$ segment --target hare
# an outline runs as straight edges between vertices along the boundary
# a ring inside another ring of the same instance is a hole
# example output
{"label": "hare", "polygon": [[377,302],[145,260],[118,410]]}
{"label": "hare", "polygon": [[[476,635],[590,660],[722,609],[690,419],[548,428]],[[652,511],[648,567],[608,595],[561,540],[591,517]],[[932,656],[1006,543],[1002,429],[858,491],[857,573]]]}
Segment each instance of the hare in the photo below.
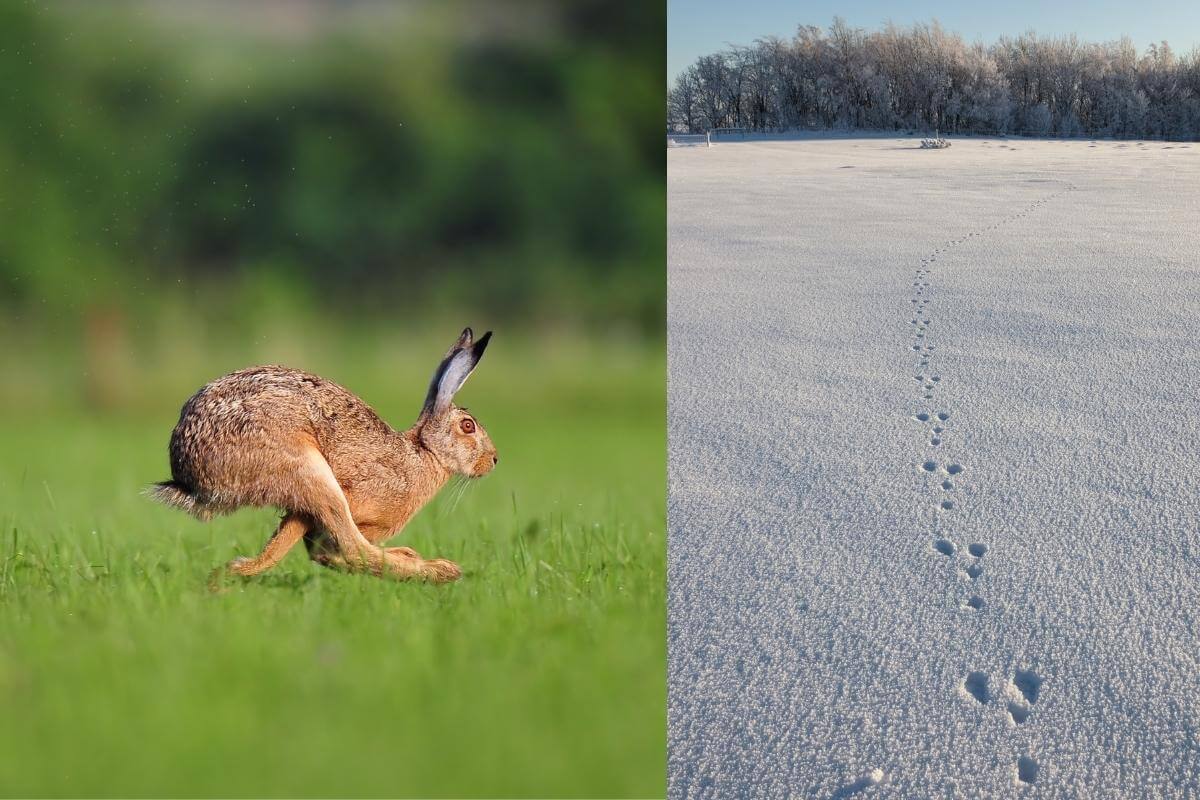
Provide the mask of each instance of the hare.
{"label": "hare", "polygon": [[169,444],[172,480],[156,484],[148,492],[157,500],[189,512],[202,520],[246,506],[275,506],[285,514],[259,557],[233,559],[224,569],[239,576],[252,576],[274,567],[301,538],[313,562],[344,571],[365,571],[381,576],[447,582],[461,577],[459,566],[445,559],[424,559],[408,547],[382,548],[379,543],[397,533],[455,474],[477,478],[490,472],[499,461],[489,434],[467,410],[455,406],[451,400],[475,368],[492,336],[490,330],[476,341],[467,327],[437,367],[415,425],[404,431],[395,431],[359,398],[340,386],[312,374],[280,366],[261,366],[234,372],[207,384],[185,403]]}

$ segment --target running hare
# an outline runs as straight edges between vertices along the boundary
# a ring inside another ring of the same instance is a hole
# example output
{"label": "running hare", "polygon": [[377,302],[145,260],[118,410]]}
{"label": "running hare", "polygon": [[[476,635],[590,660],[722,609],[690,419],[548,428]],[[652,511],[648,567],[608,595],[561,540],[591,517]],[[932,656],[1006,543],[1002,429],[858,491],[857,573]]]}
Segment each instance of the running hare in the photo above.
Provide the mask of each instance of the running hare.
{"label": "running hare", "polygon": [[396,432],[367,405],[344,388],[314,375],[281,366],[256,367],[232,373],[207,384],[185,403],[169,444],[173,480],[154,485],[152,497],[204,519],[245,506],[276,506],[285,514],[259,557],[234,559],[225,568],[241,576],[255,575],[275,566],[302,537],[311,559],[325,566],[400,578],[421,578],[444,583],[462,576],[458,565],[445,559],[426,560],[407,547],[381,548],[378,543],[395,534],[455,474],[477,478],[491,471],[498,459],[490,437],[474,418],[451,401],[478,363],[492,333],[475,340],[467,327],[436,368],[420,415],[410,429]]}

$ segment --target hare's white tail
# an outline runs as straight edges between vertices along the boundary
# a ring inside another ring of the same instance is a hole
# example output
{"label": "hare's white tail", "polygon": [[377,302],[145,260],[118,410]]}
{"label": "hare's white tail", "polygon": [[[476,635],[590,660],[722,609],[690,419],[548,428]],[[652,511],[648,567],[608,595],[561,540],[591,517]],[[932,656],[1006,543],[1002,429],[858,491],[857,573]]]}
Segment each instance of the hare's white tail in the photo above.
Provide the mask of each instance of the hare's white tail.
{"label": "hare's white tail", "polygon": [[211,510],[198,500],[189,488],[175,481],[163,481],[146,488],[145,493],[153,499],[166,505],[181,509],[204,521],[212,517]]}

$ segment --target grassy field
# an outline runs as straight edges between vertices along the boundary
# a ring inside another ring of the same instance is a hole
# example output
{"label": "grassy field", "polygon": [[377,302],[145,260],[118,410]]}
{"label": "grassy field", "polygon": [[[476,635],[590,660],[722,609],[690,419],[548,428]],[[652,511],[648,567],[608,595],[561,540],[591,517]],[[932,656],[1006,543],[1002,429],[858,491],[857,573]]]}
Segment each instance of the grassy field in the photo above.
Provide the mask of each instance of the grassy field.
{"label": "grassy field", "polygon": [[470,484],[457,502],[449,488],[393,542],[460,562],[466,578],[444,588],[330,573],[310,564],[299,547],[276,570],[215,595],[205,588],[209,570],[238,554],[256,554],[274,526],[274,512],[250,509],[205,525],[141,497],[143,485],[169,476],[165,447],[181,403],[207,379],[249,363],[281,361],[322,373],[359,393],[395,426],[407,426],[420,406],[429,373],[456,330],[429,341],[380,343],[346,361],[338,344],[299,348],[268,336],[252,347],[131,364],[132,388],[122,409],[101,414],[37,381],[37,363],[70,376],[74,365],[30,352],[5,356],[25,361],[28,386],[12,391],[0,422],[0,752],[0,792],[5,795],[206,796],[652,796],[665,794],[665,400],[663,347],[615,342],[587,345],[506,339],[502,330],[458,401],[476,413],[496,441],[502,461],[492,476]]}

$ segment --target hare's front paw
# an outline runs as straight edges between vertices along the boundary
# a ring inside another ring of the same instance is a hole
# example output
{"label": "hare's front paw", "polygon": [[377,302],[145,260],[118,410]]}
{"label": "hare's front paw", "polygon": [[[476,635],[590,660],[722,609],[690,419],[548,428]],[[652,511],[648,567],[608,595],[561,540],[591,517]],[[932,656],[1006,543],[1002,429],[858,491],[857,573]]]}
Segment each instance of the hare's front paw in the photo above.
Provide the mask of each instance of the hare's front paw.
{"label": "hare's front paw", "polygon": [[400,546],[398,547],[391,547],[385,548],[386,552],[393,555],[407,558],[420,559],[420,555],[416,551],[409,547]]}
{"label": "hare's front paw", "polygon": [[426,578],[432,582],[441,583],[453,581],[461,578],[462,574],[460,567],[454,562],[444,559],[432,559],[424,562],[424,567]]}

